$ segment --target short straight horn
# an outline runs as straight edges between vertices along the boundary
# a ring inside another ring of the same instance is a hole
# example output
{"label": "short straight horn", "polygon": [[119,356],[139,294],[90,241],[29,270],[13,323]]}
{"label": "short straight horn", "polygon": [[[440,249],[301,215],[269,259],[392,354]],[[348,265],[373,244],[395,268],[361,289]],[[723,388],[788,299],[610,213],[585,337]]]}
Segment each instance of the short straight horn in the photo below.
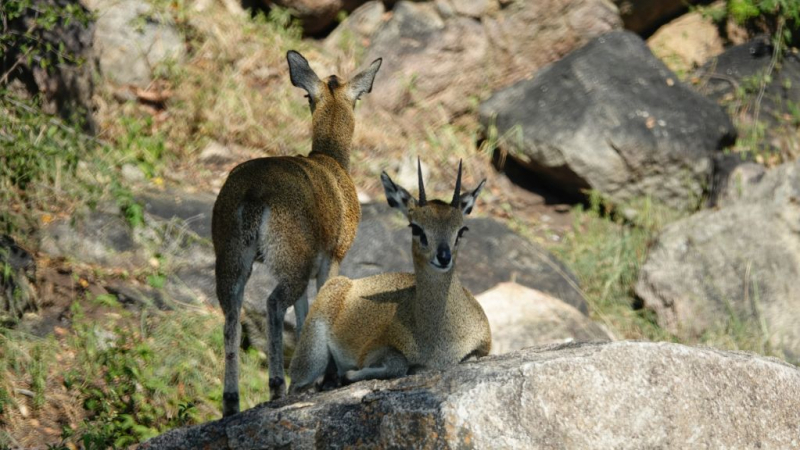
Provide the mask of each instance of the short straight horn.
{"label": "short straight horn", "polygon": [[458,172],[455,189],[451,205],[456,208],[460,208],[460,202],[461,182],[462,166],[462,162],[460,159],[459,164]]}
{"label": "short straight horn", "polygon": [[421,162],[418,156],[418,173],[419,195],[419,203],[418,201],[419,206],[424,206],[426,203],[426,199],[423,180],[423,177],[421,169]]}

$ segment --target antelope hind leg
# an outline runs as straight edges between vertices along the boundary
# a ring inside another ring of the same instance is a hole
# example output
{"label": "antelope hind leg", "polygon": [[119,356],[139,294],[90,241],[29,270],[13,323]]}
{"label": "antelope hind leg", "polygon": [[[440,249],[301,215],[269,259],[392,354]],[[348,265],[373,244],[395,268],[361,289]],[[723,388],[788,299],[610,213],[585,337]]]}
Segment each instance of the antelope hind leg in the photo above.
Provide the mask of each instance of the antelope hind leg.
{"label": "antelope hind leg", "polygon": [[300,282],[280,282],[270,295],[267,302],[269,373],[270,400],[275,400],[284,397],[285,393],[284,360],[283,349],[283,323],[288,305],[292,305],[302,296],[307,285],[307,277]]}

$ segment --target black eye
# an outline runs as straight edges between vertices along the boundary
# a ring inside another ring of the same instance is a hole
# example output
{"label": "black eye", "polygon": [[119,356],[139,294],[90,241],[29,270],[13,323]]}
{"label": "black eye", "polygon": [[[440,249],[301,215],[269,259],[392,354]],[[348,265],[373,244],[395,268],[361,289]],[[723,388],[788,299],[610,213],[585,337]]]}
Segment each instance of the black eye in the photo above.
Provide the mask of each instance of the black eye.
{"label": "black eye", "polygon": [[409,225],[411,227],[413,236],[418,236],[420,240],[420,242],[423,246],[427,246],[428,244],[426,236],[424,232],[421,227],[413,223]]}
{"label": "black eye", "polygon": [[459,239],[463,237],[464,233],[467,231],[469,231],[469,228],[465,226],[466,227],[462,227],[458,232],[456,243],[457,243]]}

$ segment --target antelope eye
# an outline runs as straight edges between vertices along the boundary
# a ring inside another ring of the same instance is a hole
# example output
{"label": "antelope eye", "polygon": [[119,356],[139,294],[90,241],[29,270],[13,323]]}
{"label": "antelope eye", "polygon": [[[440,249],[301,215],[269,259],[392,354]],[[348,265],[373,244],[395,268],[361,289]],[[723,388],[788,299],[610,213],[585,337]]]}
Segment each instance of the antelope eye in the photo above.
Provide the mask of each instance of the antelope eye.
{"label": "antelope eye", "polygon": [[420,242],[423,246],[427,246],[428,244],[426,236],[424,232],[421,227],[413,223],[409,225],[411,227],[412,231],[412,235],[415,236],[419,237],[420,241]]}
{"label": "antelope eye", "polygon": [[459,241],[463,236],[465,232],[469,230],[469,228],[465,226],[466,227],[462,227],[458,232],[456,240],[456,245],[457,245]]}

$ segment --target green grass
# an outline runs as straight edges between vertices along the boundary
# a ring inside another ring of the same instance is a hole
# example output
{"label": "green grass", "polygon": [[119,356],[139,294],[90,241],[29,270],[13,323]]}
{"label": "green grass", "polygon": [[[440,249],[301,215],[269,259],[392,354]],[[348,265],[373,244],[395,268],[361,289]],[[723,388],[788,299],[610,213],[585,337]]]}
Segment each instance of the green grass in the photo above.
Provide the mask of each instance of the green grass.
{"label": "green grass", "polygon": [[651,313],[633,308],[635,301],[633,289],[637,279],[639,270],[646,258],[649,245],[656,239],[659,229],[676,214],[663,208],[654,207],[652,201],[644,200],[638,203],[636,222],[630,223],[620,217],[607,212],[599,195],[595,193],[591,195],[589,208],[578,206],[573,209],[574,219],[572,230],[564,238],[561,244],[551,249],[571,268],[578,278],[588,302],[594,319],[606,325],[620,338],[675,341],[674,337],[657,325]]}
{"label": "green grass", "polygon": [[[308,54],[310,46],[301,40],[302,30],[292,19],[287,9],[274,7],[268,15],[260,14],[253,18],[237,16],[221,11],[196,16],[192,22],[195,29],[189,36],[189,46],[195,55],[192,62],[169,70],[166,80],[174,89],[174,94],[168,102],[172,120],[165,124],[165,132],[175,152],[187,153],[199,147],[200,143],[210,139],[257,148],[267,148],[270,153],[291,154],[308,151],[309,112],[300,92],[291,88],[285,56],[288,50],[295,49]],[[220,4],[211,7],[224,9]]]}
{"label": "green grass", "polygon": [[85,135],[79,123],[68,123],[56,116],[43,112],[38,99],[25,99],[6,91],[0,91],[0,197],[0,203],[8,205],[0,210],[0,232],[25,238],[60,214],[69,214],[83,207],[93,208],[102,201],[115,201],[132,227],[143,224],[143,209],[134,200],[130,189],[119,175],[120,168],[127,163],[138,165],[147,177],[157,176],[165,170],[169,159],[165,149],[164,135],[153,128],[152,119],[129,115],[117,118],[123,130],[115,138],[105,141]]}
{"label": "green grass", "polygon": [[[133,312],[121,308],[115,299],[103,298],[88,302],[75,302],[71,309],[73,327],[65,338],[57,340],[53,336],[43,339],[8,329],[0,329],[0,422],[8,422],[18,406],[11,392],[20,387],[33,391],[33,417],[48,411],[70,408],[64,402],[80,405],[84,419],[75,426],[63,425],[61,441],[50,443],[61,447],[69,443],[79,444],[88,449],[123,448],[173,428],[219,418],[222,392],[223,346],[221,314],[190,310],[167,312],[152,310]],[[269,399],[268,376],[264,356],[251,349],[241,354],[241,382],[242,408],[249,408]],[[0,445],[11,445],[11,437],[0,432]],[[106,313],[104,320],[97,320],[97,307]],[[65,395],[54,395],[63,387]],[[87,308],[96,308],[90,316]]]}

